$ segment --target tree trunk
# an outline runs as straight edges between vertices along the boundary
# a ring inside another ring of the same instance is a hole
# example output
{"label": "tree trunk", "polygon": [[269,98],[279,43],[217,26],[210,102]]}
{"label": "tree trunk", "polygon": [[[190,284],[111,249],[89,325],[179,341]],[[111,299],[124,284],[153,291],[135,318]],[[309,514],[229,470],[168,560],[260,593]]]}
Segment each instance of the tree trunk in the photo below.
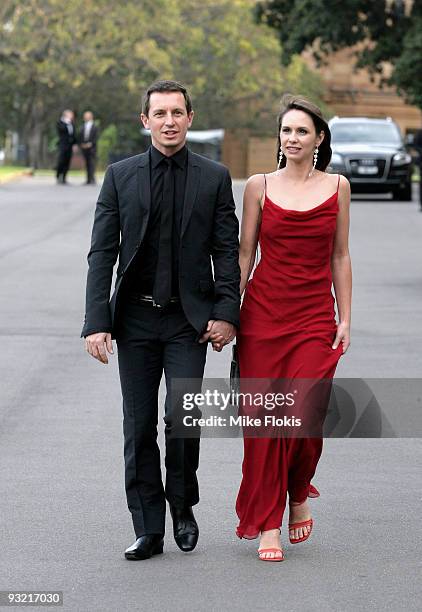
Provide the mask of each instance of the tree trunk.
{"label": "tree trunk", "polygon": [[31,168],[36,169],[39,167],[40,155],[40,151],[42,136],[42,132],[40,124],[36,123],[28,132],[27,143],[27,154],[28,164]]}
{"label": "tree trunk", "polygon": [[31,106],[30,114],[26,123],[25,131],[26,137],[27,162],[29,166],[35,170],[35,169],[39,168],[42,155],[42,146],[44,126],[43,116],[44,114],[44,106],[42,100],[34,100],[34,102]]}

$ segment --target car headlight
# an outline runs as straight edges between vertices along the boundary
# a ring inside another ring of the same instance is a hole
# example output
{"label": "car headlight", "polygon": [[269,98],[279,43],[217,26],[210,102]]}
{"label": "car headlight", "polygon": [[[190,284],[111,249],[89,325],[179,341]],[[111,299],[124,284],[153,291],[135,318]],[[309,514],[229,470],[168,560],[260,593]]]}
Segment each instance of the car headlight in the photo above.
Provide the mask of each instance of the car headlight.
{"label": "car headlight", "polygon": [[396,166],[410,164],[412,160],[412,158],[410,154],[403,152],[397,152],[393,157],[392,163]]}
{"label": "car headlight", "polygon": [[338,153],[332,153],[330,164],[339,165],[343,165],[343,160],[342,156]]}

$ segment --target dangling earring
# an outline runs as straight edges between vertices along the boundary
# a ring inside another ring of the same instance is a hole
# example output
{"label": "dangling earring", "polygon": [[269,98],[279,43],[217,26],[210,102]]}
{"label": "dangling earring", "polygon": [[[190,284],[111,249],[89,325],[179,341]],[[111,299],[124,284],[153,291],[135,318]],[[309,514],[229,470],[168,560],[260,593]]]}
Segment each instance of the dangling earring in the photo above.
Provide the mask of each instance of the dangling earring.
{"label": "dangling earring", "polygon": [[280,145],[279,157],[278,160],[277,173],[279,172],[281,168],[281,164],[283,157],[283,152]]}
{"label": "dangling earring", "polygon": [[318,156],[319,150],[317,146],[314,151],[313,160],[313,166],[309,174],[309,177],[313,175],[318,160]]}

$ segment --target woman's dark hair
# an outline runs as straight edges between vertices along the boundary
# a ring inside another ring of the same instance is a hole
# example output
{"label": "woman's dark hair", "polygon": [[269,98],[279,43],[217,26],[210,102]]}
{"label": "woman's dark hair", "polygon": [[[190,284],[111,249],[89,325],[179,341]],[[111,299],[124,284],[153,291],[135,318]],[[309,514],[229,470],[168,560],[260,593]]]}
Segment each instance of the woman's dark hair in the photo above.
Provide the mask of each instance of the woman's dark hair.
{"label": "woman's dark hair", "polygon": [[150,107],[150,97],[152,93],[157,92],[161,93],[172,92],[179,92],[183,94],[185,100],[186,110],[188,114],[192,111],[192,104],[191,99],[188,93],[186,88],[181,84],[175,81],[169,80],[161,80],[153,83],[149,86],[143,97],[142,102],[142,113],[148,116]]}
{"label": "woman's dark hair", "polygon": [[[319,146],[318,161],[317,159],[316,169],[325,171],[331,159],[332,153],[331,146],[331,133],[327,123],[322,114],[321,110],[315,105],[304,97],[290,94],[285,94],[281,101],[281,108],[278,117],[277,157],[277,165],[281,146],[280,132],[284,115],[292,109],[303,111],[310,116],[314,125],[318,136],[322,130],[324,133],[324,138],[322,142]],[[280,167],[285,167],[286,163],[286,158],[284,155]]]}

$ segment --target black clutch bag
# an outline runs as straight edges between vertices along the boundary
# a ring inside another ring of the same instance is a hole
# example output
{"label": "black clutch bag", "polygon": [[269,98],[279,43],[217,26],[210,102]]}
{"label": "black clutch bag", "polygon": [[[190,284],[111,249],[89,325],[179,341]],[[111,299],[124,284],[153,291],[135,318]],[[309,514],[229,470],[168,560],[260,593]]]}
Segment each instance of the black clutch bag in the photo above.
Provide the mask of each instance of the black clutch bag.
{"label": "black clutch bag", "polygon": [[240,391],[240,373],[238,357],[237,345],[235,343],[232,347],[232,357],[230,371],[230,389],[232,404],[238,406],[238,398],[237,396]]}

